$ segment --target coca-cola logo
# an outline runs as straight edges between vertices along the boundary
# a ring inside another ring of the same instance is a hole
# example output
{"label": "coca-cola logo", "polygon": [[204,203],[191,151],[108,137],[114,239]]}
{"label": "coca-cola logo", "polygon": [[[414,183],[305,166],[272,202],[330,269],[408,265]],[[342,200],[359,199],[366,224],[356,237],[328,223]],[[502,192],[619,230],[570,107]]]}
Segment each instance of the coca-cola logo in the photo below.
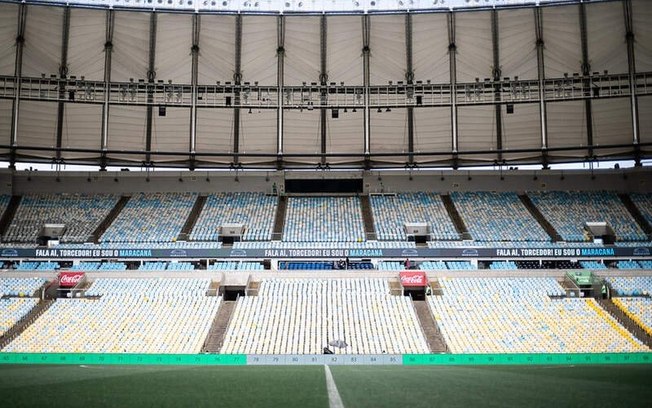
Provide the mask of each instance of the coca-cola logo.
{"label": "coca-cola logo", "polygon": [[84,277],[85,273],[62,273],[59,278],[61,287],[73,287],[77,285],[81,280]]}
{"label": "coca-cola logo", "polygon": [[400,276],[401,283],[405,286],[426,286],[426,277],[425,273],[415,272],[413,273],[401,273]]}

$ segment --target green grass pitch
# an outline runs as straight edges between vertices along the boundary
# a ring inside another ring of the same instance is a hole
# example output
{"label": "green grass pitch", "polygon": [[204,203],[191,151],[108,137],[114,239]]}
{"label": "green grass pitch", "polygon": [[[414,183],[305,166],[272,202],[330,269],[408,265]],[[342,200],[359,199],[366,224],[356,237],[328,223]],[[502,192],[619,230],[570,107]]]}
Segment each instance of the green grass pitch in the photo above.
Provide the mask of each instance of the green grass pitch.
{"label": "green grass pitch", "polygon": [[[100,406],[135,407],[329,407],[324,366],[66,366],[10,365],[0,367],[0,400],[5,407],[41,406],[46,407],[96,407]],[[345,407],[476,407],[616,407],[647,406],[652,399],[652,365],[609,366],[331,366],[331,371]]]}

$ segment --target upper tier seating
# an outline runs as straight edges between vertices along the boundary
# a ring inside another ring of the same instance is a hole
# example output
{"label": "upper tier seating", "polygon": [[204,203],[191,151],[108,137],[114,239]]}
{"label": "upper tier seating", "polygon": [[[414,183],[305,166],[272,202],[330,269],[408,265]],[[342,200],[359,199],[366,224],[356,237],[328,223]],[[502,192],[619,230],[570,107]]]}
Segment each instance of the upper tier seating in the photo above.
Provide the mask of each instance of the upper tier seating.
{"label": "upper tier seating", "polygon": [[450,195],[471,236],[477,241],[509,241],[513,242],[526,241],[550,241],[550,238],[540,225],[529,212],[520,200],[516,193],[478,192],[454,192]]}
{"label": "upper tier seating", "polygon": [[467,261],[448,261],[450,262],[446,262],[448,269],[453,270],[476,270],[477,266]]}
{"label": "upper tier seating", "polygon": [[118,196],[103,194],[28,194],[23,197],[14,217],[5,235],[5,241],[22,242],[36,242],[42,226],[46,223],[65,224],[66,230],[61,238],[61,242],[85,242],[93,232],[107,216],[118,200]]}
{"label": "upper tier seating", "polygon": [[528,193],[532,201],[538,208],[545,218],[549,221],[565,241],[586,241],[583,226],[587,222],[605,221],[614,229],[617,239],[621,241],[646,241],[646,236],[616,194],[612,192],[532,192]]}
{"label": "upper tier seating", "polygon": [[190,235],[190,240],[201,241],[216,241],[218,237],[218,228],[226,223],[242,223],[247,227],[243,239],[248,241],[255,240],[267,241],[271,239],[278,198],[274,196],[268,196],[262,193],[242,192],[244,193],[218,193],[208,195],[203,209]]}
{"label": "upper tier seating", "polygon": [[448,268],[445,262],[439,261],[426,261],[422,263],[421,263],[419,267],[420,270],[448,270]]}
{"label": "upper tier seating", "polygon": [[374,220],[376,233],[379,240],[407,240],[404,228],[405,223],[425,222],[430,226],[432,238],[436,240],[456,240],[460,238],[453,223],[448,214],[440,195],[433,193],[400,193],[395,195],[371,195],[370,199]]}
{"label": "upper tier seating", "polygon": [[364,228],[359,197],[289,197],[287,203],[287,210],[283,236],[283,241],[341,242],[360,242],[365,240]]}
{"label": "upper tier seating", "polygon": [[259,296],[239,298],[226,334],[221,353],[276,354],[319,354],[330,342],[340,340],[347,342],[347,346],[342,348],[330,347],[336,354],[375,354],[428,353],[428,347],[419,326],[419,321],[409,298],[389,295],[389,286],[385,279],[270,279],[261,281]]}
{"label": "upper tier seating", "polygon": [[105,242],[142,242],[153,243],[174,241],[178,236],[192,208],[197,197],[197,193],[137,193],[131,198],[118,216],[100,239]]}
{"label": "upper tier seating", "polygon": [[498,261],[496,262],[492,262],[490,265],[490,269],[493,270],[517,270],[518,268],[515,262],[511,261]]}
{"label": "upper tier seating", "polygon": [[8,206],[11,199],[11,196],[6,194],[0,194],[0,217],[2,213],[3,214]]}
{"label": "upper tier seating", "polygon": [[623,260],[616,262],[616,267],[619,269],[626,269],[628,270],[641,269],[641,268],[638,262],[634,261],[621,261]]}
{"label": "upper tier seating", "polygon": [[565,292],[554,278],[453,278],[440,280],[444,296],[429,296],[428,300],[431,304],[436,320],[452,353],[563,353],[586,352],[642,352],[650,350],[629,333],[614,319],[597,305],[594,299],[575,298],[551,299],[550,295],[564,296]]}
{"label": "upper tier seating", "polygon": [[86,294],[102,297],[96,300],[80,299],[58,300],[42,315],[3,350],[11,352],[110,353],[175,353],[192,354],[199,353],[218,308],[221,298],[205,296],[211,280],[189,278],[169,279],[97,279]]}

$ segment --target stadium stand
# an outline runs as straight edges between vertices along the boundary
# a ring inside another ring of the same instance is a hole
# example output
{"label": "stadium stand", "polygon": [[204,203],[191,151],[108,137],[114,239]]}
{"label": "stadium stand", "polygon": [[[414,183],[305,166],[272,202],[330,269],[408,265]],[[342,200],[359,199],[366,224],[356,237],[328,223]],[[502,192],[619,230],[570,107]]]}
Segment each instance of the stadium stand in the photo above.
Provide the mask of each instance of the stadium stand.
{"label": "stadium stand", "polygon": [[83,261],[73,265],[69,268],[69,270],[74,271],[96,271],[101,268],[102,263],[100,262],[87,262]]}
{"label": "stadium stand", "polygon": [[34,298],[2,298],[0,301],[0,336],[4,335],[5,333],[21,319],[29,313],[38,303],[40,299]]}
{"label": "stadium stand", "polygon": [[190,235],[190,239],[194,241],[218,241],[218,227],[226,223],[242,223],[247,227],[243,239],[247,241],[269,241],[272,237],[272,233],[274,217],[277,207],[277,197],[260,193],[244,192],[242,193],[220,193],[208,195],[203,209]]}
{"label": "stadium stand", "polygon": [[584,352],[626,352],[649,351],[647,347],[629,333],[614,319],[597,305],[595,299],[571,298],[552,299],[550,295],[563,297],[565,292],[554,278],[453,278],[440,280],[444,296],[428,296],[435,318],[452,353],[533,353],[542,352],[561,353]]}
{"label": "stadium stand", "polygon": [[470,262],[464,261],[447,261],[446,264],[449,270],[473,270],[477,269],[477,266],[476,266]]}
{"label": "stadium stand", "polygon": [[33,277],[31,278],[8,278],[4,277],[0,279],[0,297],[4,296],[23,297],[30,297],[40,288],[46,283],[46,279]]}
{"label": "stadium stand", "polygon": [[382,261],[378,263],[378,270],[387,271],[402,271],[406,269],[405,265],[403,262],[395,261]]}
{"label": "stadium stand", "polygon": [[586,269],[601,270],[607,269],[607,267],[604,263],[596,261],[580,261],[579,264],[580,264],[582,268]]}
{"label": "stadium stand", "polygon": [[112,224],[102,236],[101,241],[111,243],[122,242],[158,243],[175,241],[192,208],[197,197],[197,193],[138,193],[132,197]]}
{"label": "stadium stand", "polygon": [[625,298],[613,298],[613,303],[621,310],[640,327],[652,337],[652,299],[648,298]]}
{"label": "stadium stand", "polygon": [[409,297],[390,296],[387,280],[377,279],[268,279],[261,281],[259,296],[239,298],[220,353],[279,354],[318,354],[333,341],[344,341],[347,345],[341,348],[329,346],[335,354],[427,353],[428,348]]}
{"label": "stadium stand", "polygon": [[645,241],[647,237],[624,206],[615,192],[568,192],[556,191],[554,192],[529,192],[528,196],[544,216],[554,227],[565,241],[588,241],[583,229],[585,222],[605,221],[612,227],[619,241]]}
{"label": "stadium stand", "polygon": [[516,263],[512,261],[501,261],[497,262],[492,262],[489,266],[490,269],[495,270],[514,270],[518,269],[518,267]]}
{"label": "stadium stand", "polygon": [[28,194],[23,197],[16,213],[5,235],[4,240],[12,242],[36,242],[42,226],[46,223],[60,223],[66,225],[66,230],[60,240],[62,242],[86,242],[95,229],[108,214],[115,205],[118,199],[116,195],[98,194],[89,195],[83,194]]}
{"label": "stadium stand", "polygon": [[3,350],[11,352],[64,352],[115,353],[173,353],[186,354],[199,353],[222,298],[205,296],[210,284],[210,279],[183,278],[179,279],[97,279],[88,291],[86,296],[102,296],[98,299],[74,299],[58,300],[40,317]]}
{"label": "stadium stand", "polygon": [[652,194],[631,193],[629,196],[632,201],[636,206],[643,216],[648,223],[648,224],[652,225]]}
{"label": "stadium stand", "polygon": [[335,268],[333,262],[311,262],[293,261],[291,262],[279,262],[279,269],[284,270],[331,270]]}
{"label": "stadium stand", "polygon": [[104,262],[99,266],[98,271],[123,271],[127,270],[127,265],[121,262]]}
{"label": "stadium stand", "polygon": [[419,269],[424,270],[447,270],[448,268],[445,262],[439,261],[425,261],[420,264]]}
{"label": "stadium stand", "polygon": [[641,268],[638,262],[634,261],[626,261],[622,260],[617,262],[616,263],[616,268],[621,269],[633,270],[636,269],[641,269]]}
{"label": "stadium stand", "polygon": [[283,235],[283,240],[293,242],[361,242],[365,240],[363,222],[359,197],[288,197],[287,212]]}
{"label": "stadium stand", "polygon": [[500,240],[513,242],[526,241],[550,241],[549,236],[524,206],[516,193],[478,192],[452,192],[450,196],[463,219],[473,239],[477,241],[491,241]]}
{"label": "stadium stand", "polygon": [[613,291],[620,296],[633,296],[652,295],[652,276],[634,276],[632,277],[608,277],[604,279],[610,284]]}
{"label": "stadium stand", "polygon": [[404,228],[404,223],[423,222],[428,224],[431,230],[432,240],[458,240],[460,237],[446,210],[439,194],[419,192],[421,193],[401,193],[393,195],[371,195],[370,198],[377,237],[380,240],[394,241],[407,239]]}

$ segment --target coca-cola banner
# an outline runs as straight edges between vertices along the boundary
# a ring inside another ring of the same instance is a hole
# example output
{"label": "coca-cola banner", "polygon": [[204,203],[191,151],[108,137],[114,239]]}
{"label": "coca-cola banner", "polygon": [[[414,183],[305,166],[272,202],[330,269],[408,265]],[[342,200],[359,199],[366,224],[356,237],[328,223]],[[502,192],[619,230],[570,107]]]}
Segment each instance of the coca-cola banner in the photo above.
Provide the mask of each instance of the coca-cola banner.
{"label": "coca-cola banner", "polygon": [[413,271],[407,271],[405,272],[400,272],[400,280],[403,287],[425,287],[427,284],[427,278],[425,272]]}
{"label": "coca-cola banner", "polygon": [[63,288],[71,288],[76,286],[82,279],[85,275],[85,272],[61,272],[59,275],[59,286]]}

